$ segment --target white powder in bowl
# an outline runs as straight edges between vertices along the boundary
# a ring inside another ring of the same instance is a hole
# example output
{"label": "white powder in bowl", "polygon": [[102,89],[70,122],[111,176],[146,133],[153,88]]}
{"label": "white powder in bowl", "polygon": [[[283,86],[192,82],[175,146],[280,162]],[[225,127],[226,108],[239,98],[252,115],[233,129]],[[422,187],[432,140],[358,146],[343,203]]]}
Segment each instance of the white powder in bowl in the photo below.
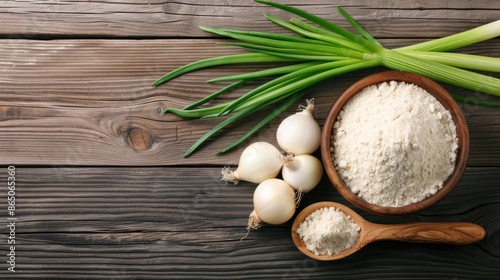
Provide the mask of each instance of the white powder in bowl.
{"label": "white powder in bowl", "polygon": [[360,227],[340,210],[333,207],[325,207],[314,211],[301,223],[297,229],[297,232],[299,236],[304,242],[308,250],[312,251],[316,255],[330,255],[337,254],[342,251],[350,248],[357,242],[359,235]]}
{"label": "white powder in bowl", "polygon": [[437,192],[454,170],[458,148],[456,128],[451,115],[437,99],[422,88],[415,85],[402,82],[390,81],[367,87],[350,99],[340,112],[333,128],[332,139],[332,158],[339,176],[350,189],[360,197],[371,204],[394,207],[404,206],[421,201]]}

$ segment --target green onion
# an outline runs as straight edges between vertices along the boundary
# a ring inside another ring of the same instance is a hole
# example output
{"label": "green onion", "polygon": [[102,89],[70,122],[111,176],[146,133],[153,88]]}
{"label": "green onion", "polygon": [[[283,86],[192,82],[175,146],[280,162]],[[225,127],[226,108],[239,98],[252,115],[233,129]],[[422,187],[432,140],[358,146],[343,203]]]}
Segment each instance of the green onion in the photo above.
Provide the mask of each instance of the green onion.
{"label": "green onion", "polygon": [[[203,136],[186,152],[185,157],[190,155],[206,141],[225,128],[261,109],[276,103],[281,102],[277,107],[246,134],[218,154],[232,149],[243,142],[304,95],[313,86],[324,80],[362,69],[380,66],[416,73],[441,82],[500,97],[500,79],[476,71],[500,72],[500,58],[448,52],[453,50],[500,36],[500,20],[449,36],[413,45],[392,49],[384,48],[377,40],[343,9],[338,6],[337,11],[350,23],[359,34],[354,33],[324,19],[292,6],[261,0],[256,2],[280,9],[296,15],[312,23],[293,17],[289,23],[266,13],[265,17],[270,21],[298,35],[263,32],[199,27],[205,31],[237,40],[236,42],[226,42],[222,44],[244,48],[251,53],[221,56],[199,60],[176,69],[156,80],[152,85],[156,86],[189,72],[209,67],[234,64],[259,63],[286,63],[286,65],[253,72],[217,78],[207,81],[211,83],[229,81],[233,83],[182,109],[170,108],[165,109],[165,113],[172,113],[185,118],[212,118],[226,116],[224,120]],[[232,101],[208,107],[201,106],[234,89],[249,83],[256,84],[259,79],[274,77],[250,90]],[[500,103],[491,101],[482,101],[451,94],[456,101],[486,106],[499,107]]]}

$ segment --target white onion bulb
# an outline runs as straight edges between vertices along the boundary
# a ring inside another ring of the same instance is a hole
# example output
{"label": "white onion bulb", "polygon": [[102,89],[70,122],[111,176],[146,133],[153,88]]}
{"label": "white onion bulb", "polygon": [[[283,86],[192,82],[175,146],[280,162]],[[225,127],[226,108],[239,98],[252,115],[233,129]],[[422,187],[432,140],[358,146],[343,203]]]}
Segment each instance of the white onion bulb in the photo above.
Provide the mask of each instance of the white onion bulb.
{"label": "white onion bulb", "polygon": [[278,127],[276,135],[279,146],[288,153],[297,155],[302,154],[311,154],[319,148],[321,137],[321,130],[319,125],[312,115],[314,108],[314,103],[312,99],[307,101],[307,107],[302,111],[289,116],[282,121]]}
{"label": "white onion bulb", "polygon": [[295,156],[292,161],[284,165],[282,169],[282,174],[283,180],[289,184],[293,189],[306,193],[310,191],[317,186],[320,181],[322,177],[323,171],[323,167],[321,162],[316,157],[311,155],[304,154]]}
{"label": "white onion bulb", "polygon": [[222,173],[223,177],[222,180],[237,183],[241,180],[256,183],[260,183],[266,179],[275,178],[281,170],[283,164],[281,158],[281,152],[273,145],[266,142],[255,142],[247,147],[242,153],[240,157],[238,166],[236,170],[232,171],[227,167],[223,168]]}
{"label": "white onion bulb", "polygon": [[280,179],[268,179],[259,184],[255,190],[253,198],[254,209],[249,218],[248,229],[260,227],[261,223],[262,222],[270,224],[282,224],[286,222],[294,215],[296,208],[296,199],[294,190],[284,181]]}

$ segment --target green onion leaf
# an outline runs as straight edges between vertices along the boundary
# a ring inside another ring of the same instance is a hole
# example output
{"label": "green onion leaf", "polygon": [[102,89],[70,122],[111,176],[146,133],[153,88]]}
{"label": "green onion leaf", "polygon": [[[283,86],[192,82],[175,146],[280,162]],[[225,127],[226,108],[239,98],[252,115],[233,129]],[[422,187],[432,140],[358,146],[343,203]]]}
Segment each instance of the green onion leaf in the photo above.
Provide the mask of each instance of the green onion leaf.
{"label": "green onion leaf", "polygon": [[456,94],[450,93],[453,98],[458,102],[462,102],[477,105],[491,107],[500,107],[500,103],[496,102],[485,101],[469,98],[461,96]]}
{"label": "green onion leaf", "polygon": [[380,46],[383,46],[370,34],[353,18],[345,11],[340,7],[337,7],[338,12],[345,17],[358,32],[366,39]]}
{"label": "green onion leaf", "polygon": [[295,61],[287,58],[278,57],[265,54],[257,53],[248,53],[246,54],[241,54],[222,56],[204,59],[185,65],[170,72],[161,77],[151,84],[155,86],[159,85],[186,73],[197,70],[209,67],[232,64],[247,63],[272,62]]}
{"label": "green onion leaf", "polygon": [[356,51],[364,53],[370,51],[364,47],[349,40],[341,37],[331,36],[327,36],[320,34],[311,32],[303,29],[295,25],[288,23],[270,15],[264,13],[264,16],[276,24],[295,32],[304,36],[308,37],[322,41],[329,42],[336,45]]}
{"label": "green onion leaf", "polygon": [[247,80],[252,79],[250,80],[276,75],[287,74],[298,70],[323,63],[324,62],[315,61],[311,62],[308,62],[279,67],[272,68],[254,72],[236,75],[221,77],[210,80],[207,82],[219,82],[224,81],[243,80]]}
{"label": "green onion leaf", "polygon": [[178,116],[185,118],[200,118],[206,115],[219,113],[220,111],[221,110],[227,106],[227,102],[226,104],[221,104],[216,106],[204,108],[192,109],[188,110],[172,108],[166,108],[163,113],[172,113]]}
{"label": "green onion leaf", "polygon": [[292,48],[302,50],[306,50],[316,52],[321,52],[326,54],[330,54],[342,56],[349,56],[355,58],[360,58],[363,54],[362,52],[350,50],[343,48],[338,47],[321,45],[317,45],[312,43],[290,42],[273,39],[259,37],[237,33],[230,31],[232,30],[202,27],[203,30],[216,34],[226,36],[238,40],[246,42],[251,43],[272,47],[281,48]]}
{"label": "green onion leaf", "polygon": [[[230,45],[242,47],[252,51],[271,55],[279,57],[309,61],[307,60],[326,61],[349,59],[350,57],[331,55],[323,53],[318,53],[297,49],[276,48],[272,47],[243,43],[229,43],[226,45]],[[364,55],[360,53],[358,58],[363,59]]]}
{"label": "green onion leaf", "polygon": [[[277,40],[282,41],[294,42],[310,44],[318,45],[333,46],[333,44],[308,38],[300,37],[298,36],[285,34],[268,32],[248,31],[244,30],[226,29],[214,28],[217,30],[223,32],[228,32],[236,34],[246,35],[254,37],[257,37]],[[208,27],[201,26],[200,29],[207,29],[206,31],[210,33],[212,29]],[[341,36],[331,32],[329,33],[339,36]]]}
{"label": "green onion leaf", "polygon": [[338,34],[322,28],[320,27],[315,26],[305,22],[297,18],[291,18],[290,21],[293,24],[301,28],[310,32],[319,34],[327,36],[341,38],[346,38]]}
{"label": "green onion leaf", "polygon": [[183,110],[190,110],[198,107],[216,98],[221,95],[241,86],[248,82],[248,80],[240,80],[230,85],[219,90],[219,91],[215,92],[210,95],[195,102],[183,108]]}

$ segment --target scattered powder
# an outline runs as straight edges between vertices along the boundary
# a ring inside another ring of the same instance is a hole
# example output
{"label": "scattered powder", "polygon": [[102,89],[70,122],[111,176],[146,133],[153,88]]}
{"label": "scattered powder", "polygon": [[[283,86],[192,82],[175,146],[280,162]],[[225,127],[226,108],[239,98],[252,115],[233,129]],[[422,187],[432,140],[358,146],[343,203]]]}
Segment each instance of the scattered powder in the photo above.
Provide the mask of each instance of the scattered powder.
{"label": "scattered powder", "polygon": [[313,212],[301,223],[297,229],[297,233],[306,245],[307,249],[311,251],[316,255],[330,255],[337,254],[342,251],[350,248],[357,242],[359,235],[360,227],[350,219],[350,217],[346,215],[340,210],[333,207],[324,207]]}
{"label": "scattered powder", "polygon": [[420,87],[402,82],[391,81],[367,87],[348,101],[341,111],[333,128],[332,141],[332,156],[337,172],[348,187],[360,197],[372,204],[395,207],[404,206],[421,201],[437,192],[454,170],[458,148],[458,141],[455,125],[450,114],[436,98]]}

